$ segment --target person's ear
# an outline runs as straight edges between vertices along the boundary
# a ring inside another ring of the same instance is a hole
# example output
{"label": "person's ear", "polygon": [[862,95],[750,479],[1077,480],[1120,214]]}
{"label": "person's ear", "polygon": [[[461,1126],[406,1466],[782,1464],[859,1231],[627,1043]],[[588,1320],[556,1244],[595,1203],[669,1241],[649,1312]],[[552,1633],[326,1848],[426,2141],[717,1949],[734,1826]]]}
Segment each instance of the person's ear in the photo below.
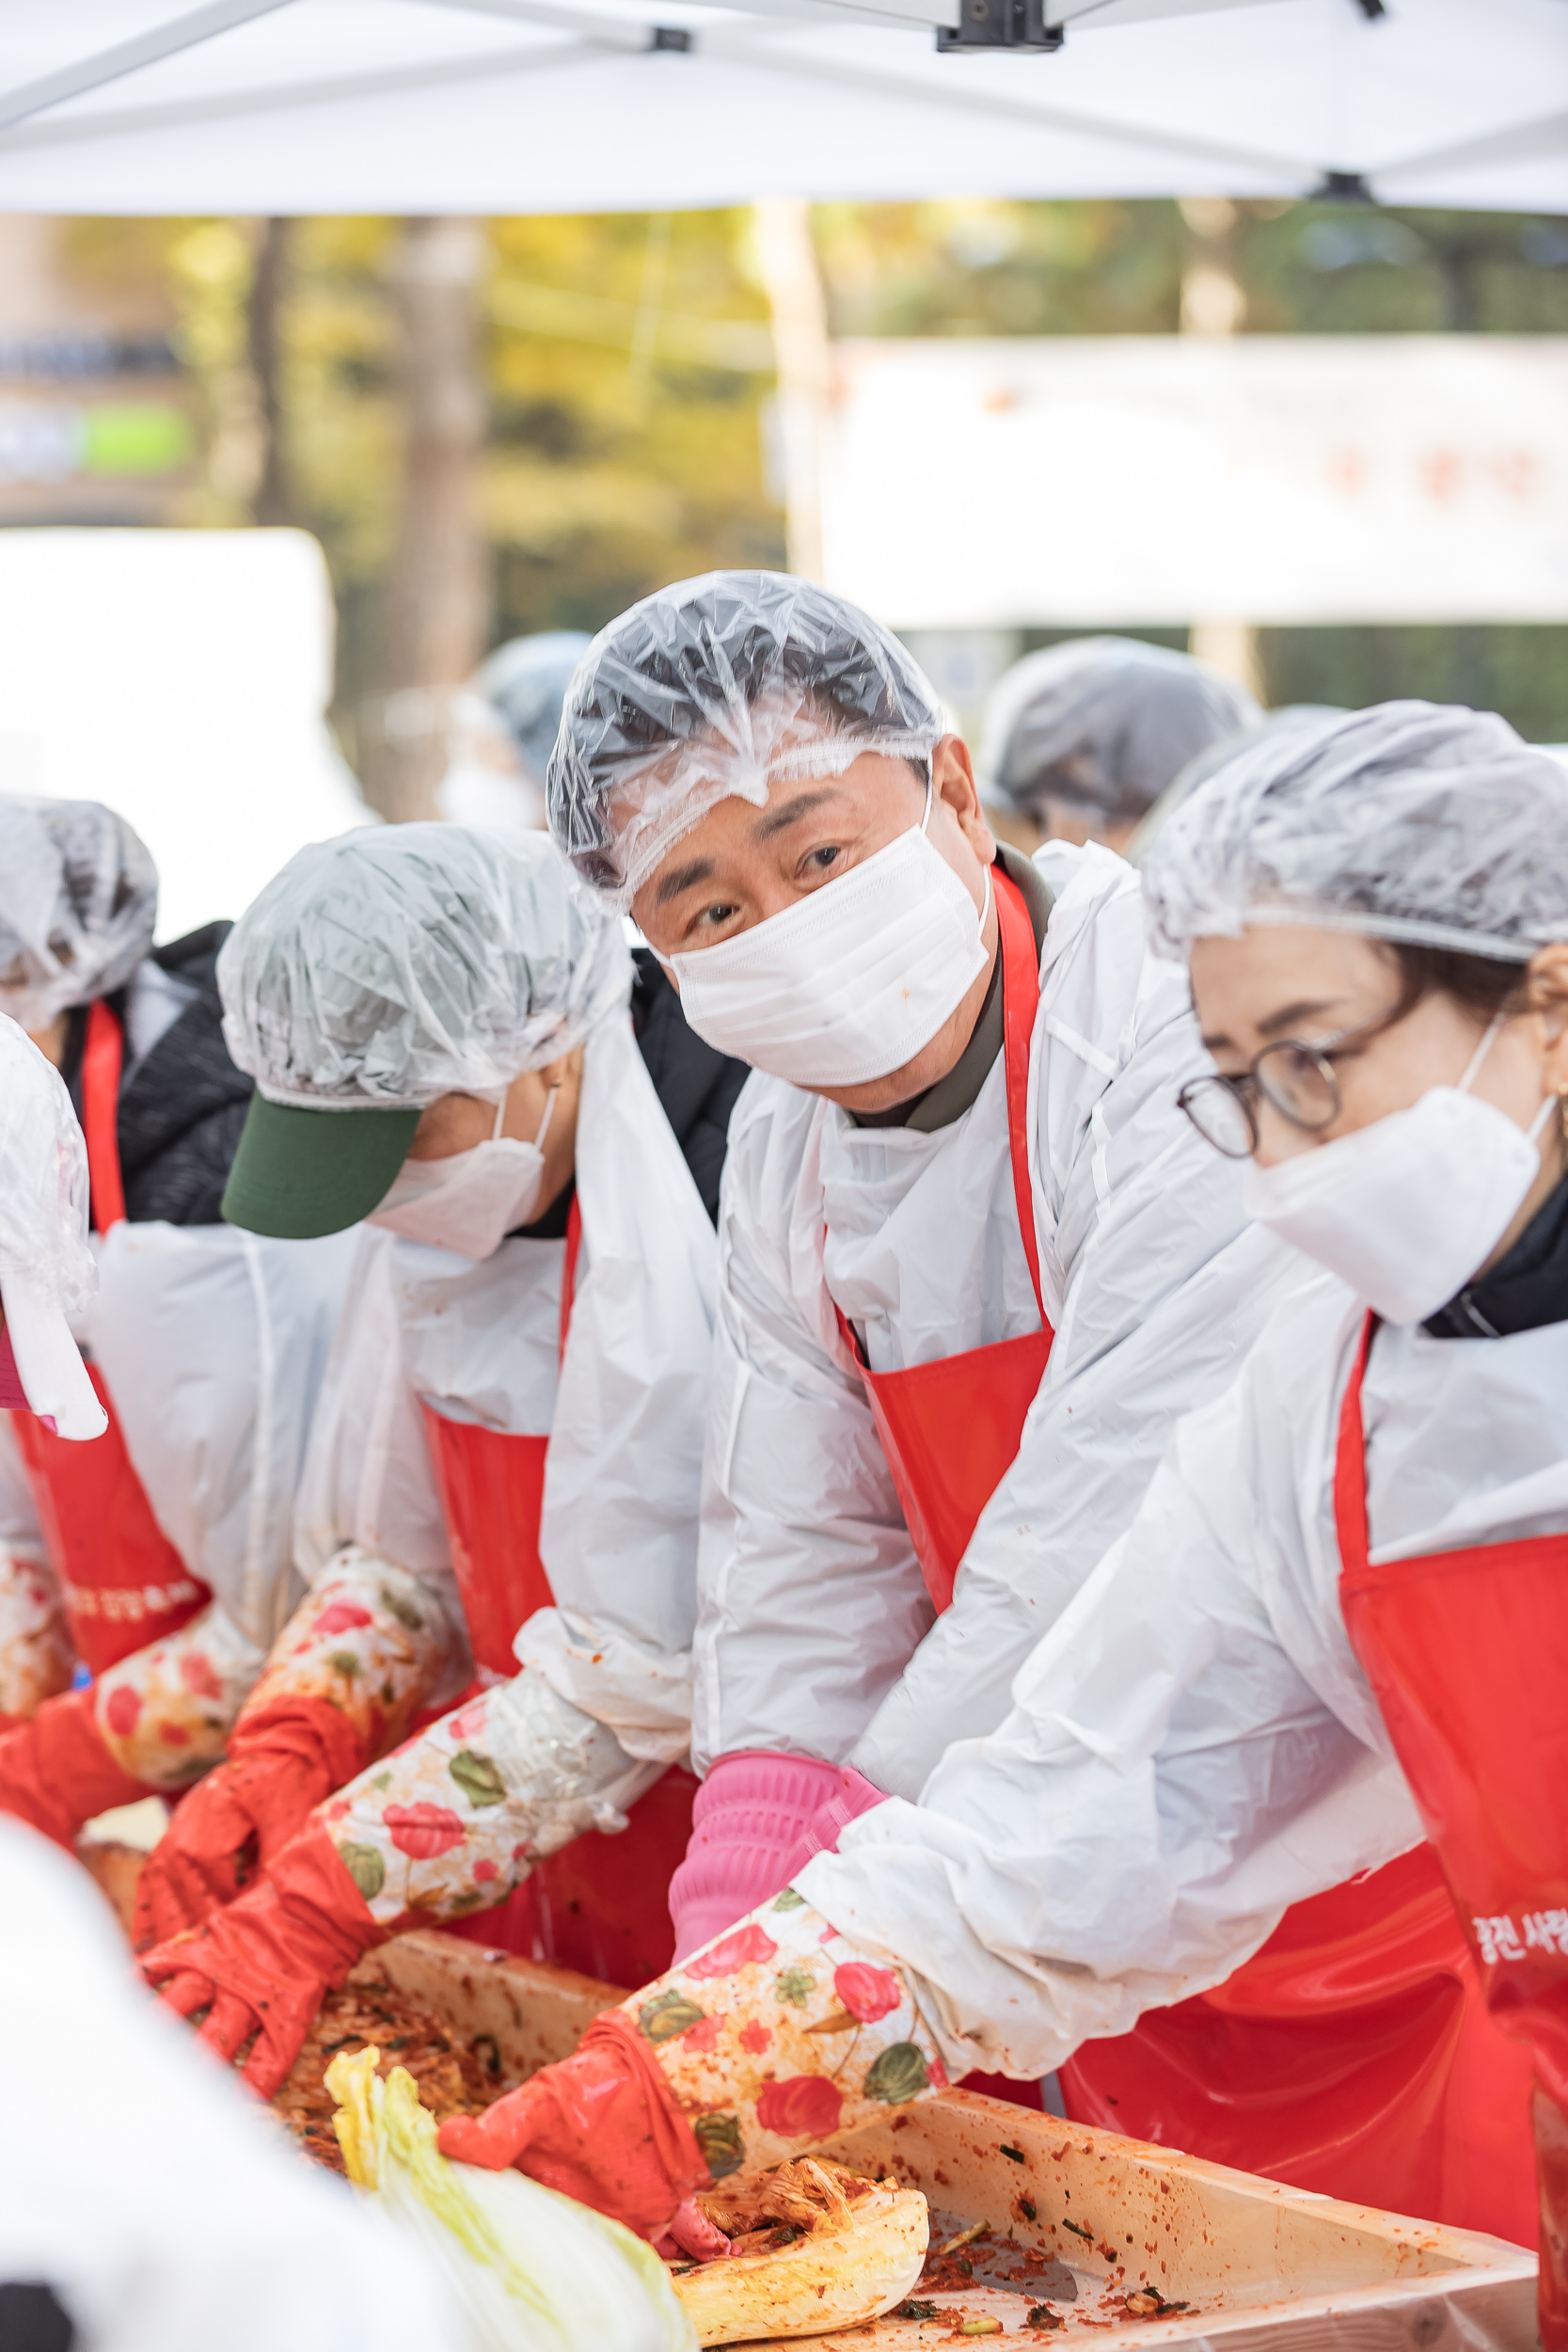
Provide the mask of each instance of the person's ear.
{"label": "person's ear", "polygon": [[1529,968],[1530,999],[1544,1056],[1544,1080],[1548,1089],[1560,1095],[1568,1092],[1568,943],[1557,943],[1540,951],[1532,960]]}
{"label": "person's ear", "polygon": [[959,825],[974,855],[984,866],[993,863],[996,853],[996,843],[984,816],[968,745],[955,733],[940,738],[932,754],[933,791]]}

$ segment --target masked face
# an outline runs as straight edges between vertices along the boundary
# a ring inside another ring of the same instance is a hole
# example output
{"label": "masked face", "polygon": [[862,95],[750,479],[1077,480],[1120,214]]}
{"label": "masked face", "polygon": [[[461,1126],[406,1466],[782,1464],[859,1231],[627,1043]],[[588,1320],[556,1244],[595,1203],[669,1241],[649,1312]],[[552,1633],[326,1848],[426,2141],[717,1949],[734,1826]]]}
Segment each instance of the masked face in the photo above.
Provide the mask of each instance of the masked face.
{"label": "masked face", "polygon": [[847,1089],[883,1077],[911,1061],[954,1012],[988,961],[981,932],[990,903],[989,868],[981,908],[927,837],[931,803],[928,791],[924,819],[850,871],[726,943],[672,959],[689,1024],[713,1047],[802,1088]]}
{"label": "masked face", "polygon": [[552,1089],[547,1097],[542,1122],[531,1143],[499,1135],[505,1112],[505,1095],[498,1102],[495,1135],[468,1148],[436,1159],[406,1160],[385,1199],[367,1219],[411,1241],[444,1248],[477,1261],[490,1257],[507,1233],[531,1221],[536,1213],[545,1180],[544,1146],[559,1090]]}
{"label": "masked face", "polygon": [[1222,1068],[1239,1075],[1259,1050],[1289,1038],[1311,1046],[1325,1040],[1338,1110],[1324,1127],[1308,1133],[1289,1121],[1265,1094],[1253,1099],[1259,1148],[1243,1180],[1243,1205],[1255,1219],[1336,1274],[1386,1320],[1402,1324],[1421,1322],[1453,1297],[1491,1259],[1559,1169],[1561,1139],[1553,1135],[1549,1168],[1537,1146],[1556,1099],[1529,1017],[1495,1021],[1478,1042],[1474,1017],[1452,998],[1433,991],[1401,1013],[1402,972],[1391,951],[1371,940],[1304,927],[1200,942],[1193,959],[1194,991],[1208,1044]]}
{"label": "masked face", "polygon": [[1489,1258],[1535,1183],[1542,1167],[1536,1138],[1555,1103],[1547,1097],[1529,1131],[1470,1091],[1481,1054],[1456,1087],[1431,1088],[1415,1104],[1328,1144],[1265,1168],[1248,1163],[1242,1198],[1246,1214],[1338,1276],[1387,1322],[1404,1325],[1423,1321],[1457,1295]]}
{"label": "masked face", "polygon": [[638,921],[679,987],[687,1021],[708,1042],[770,1073],[861,1110],[879,1109],[923,1090],[953,1066],[972,1029],[993,954],[990,867],[995,846],[979,817],[966,755],[953,738],[937,748],[942,787],[917,798],[908,763],[865,754],[840,776],[778,789],[762,811],[736,799],[722,803],[671,851],[634,903]]}

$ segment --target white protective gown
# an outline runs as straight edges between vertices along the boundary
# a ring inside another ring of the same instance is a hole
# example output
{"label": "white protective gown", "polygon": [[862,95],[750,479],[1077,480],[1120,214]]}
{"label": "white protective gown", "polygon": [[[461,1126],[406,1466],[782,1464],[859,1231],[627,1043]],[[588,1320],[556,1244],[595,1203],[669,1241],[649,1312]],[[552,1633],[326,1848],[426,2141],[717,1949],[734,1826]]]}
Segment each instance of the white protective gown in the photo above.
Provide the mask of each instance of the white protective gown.
{"label": "white protective gown", "polygon": [[351,1233],[310,1242],[266,1239],[229,1225],[183,1226],[120,1222],[98,1245],[99,1290],[80,1326],[87,1346],[103,1372],[131,1457],[157,1520],[192,1574],[208,1584],[233,1640],[254,1660],[252,1678],[300,1597],[291,1544],[293,1503],[331,1341],[342,1308],[355,1249]]}
{"label": "white protective gown", "polygon": [[[695,1534],[716,1284],[715,1234],[637,1047],[627,1014],[619,1008],[587,1040],[577,1139],[577,1188],[582,1229],[567,1347],[557,1373],[563,1241],[508,1240],[483,1263],[365,1228],[347,1315],[337,1338],[300,1496],[294,1540],[301,1571],[314,1582],[348,1545],[406,1569],[440,1597],[452,1628],[463,1622],[425,1433],[420,1397],[447,1417],[511,1434],[549,1435],[540,1549],[557,1606],[535,1613],[516,1643],[520,1662],[537,1668],[558,1695],[610,1727],[630,1756],[663,1765],[685,1756],[689,1744]],[[434,1704],[455,1693],[469,1677],[462,1635]]]}
{"label": "white protective gown", "polygon": [[[1332,1493],[1338,1413],[1364,1312],[1333,1277],[1309,1271],[1275,1312],[1228,1391],[1180,1423],[1136,1518],[1016,1679],[1013,1710],[991,1737],[961,1743],[932,1776],[920,1804],[888,1804],[861,1818],[800,1876],[800,1890],[855,1940],[895,1954],[927,1980],[954,2065],[981,2063],[1022,2077],[1054,2068],[1086,2038],[1124,2032],[1140,2011],[1217,1984],[1264,1942],[1289,1905],[1406,1851],[1423,1836],[1414,1804],[1342,1622]],[[1497,1340],[1436,1340],[1418,1327],[1379,1328],[1363,1389],[1372,1562],[1568,1530],[1568,1324]]]}
{"label": "white protective gown", "polygon": [[1015,1460],[976,1525],[948,1613],[935,1619],[861,1383],[836,1329],[833,1300],[862,1331],[874,1372],[916,1365],[1039,1329],[1015,1200],[1001,1055],[968,1113],[937,1132],[857,1128],[844,1111],[771,1078],[752,1077],[733,1117],[721,1214],[721,1309],[702,1534],[694,1753],[700,1771],[726,1753],[768,1748],[852,1765],[880,1788],[913,1800],[947,1745],[1001,1721],[1015,1673],[1131,1518],[1178,1416],[1225,1385],[1258,1329],[1291,1255],[1243,1221],[1239,1168],[1215,1154],[1175,1106],[1179,1087],[1206,1065],[1183,970],[1148,956],[1135,873],[1106,849],[1049,843],[1035,861],[1053,892],[1028,1080],[1030,1167],[1042,1288],[1056,1338]]}

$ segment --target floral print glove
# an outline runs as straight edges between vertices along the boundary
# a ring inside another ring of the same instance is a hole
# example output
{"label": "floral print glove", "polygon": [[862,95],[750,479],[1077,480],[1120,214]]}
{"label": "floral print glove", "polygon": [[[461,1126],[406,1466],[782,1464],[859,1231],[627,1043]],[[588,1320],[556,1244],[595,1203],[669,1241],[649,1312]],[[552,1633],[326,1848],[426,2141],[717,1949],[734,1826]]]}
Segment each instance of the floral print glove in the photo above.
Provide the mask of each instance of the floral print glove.
{"label": "floral print glove", "polygon": [[57,1584],[41,1553],[10,1544],[0,1548],[0,1725],[30,1719],[42,1702],[70,1686],[74,1653]]}
{"label": "floral print glove", "polygon": [[685,2155],[694,2141],[712,2181],[757,2173],[882,2113],[946,2086],[935,2042],[901,1973],[861,1952],[791,1888],[752,1913],[746,1921],[595,2022],[577,2057],[542,2072],[477,2117],[454,2118],[440,2127],[440,2150],[452,2158],[499,2169],[511,2165],[582,2199],[657,2240],[680,2210],[693,2185]]}
{"label": "floral print glove", "polygon": [[211,1604],[173,1635],[132,1654],[99,1677],[94,1686],[94,1716],[105,1747],[122,1771],[149,1788],[172,1793],[198,1778],[223,1755],[245,1698],[262,1669],[263,1654],[242,1635],[217,1604]]}
{"label": "floral print glove", "polygon": [[449,1633],[441,1603],[410,1573],[356,1548],[343,1550],[293,1614],[235,1721],[226,1757],[184,1801],[143,1871],[133,1934],[141,1950],[202,1923],[215,1907],[232,1902],[257,1864],[264,1867],[303,1826],[313,1809],[402,1736],[411,1714],[434,1686],[447,1661]]}
{"label": "floral print glove", "polygon": [[527,1876],[531,1866],[590,1828],[613,1831],[626,1827],[626,1808],[657,1777],[663,1767],[629,1758],[610,1730],[558,1694],[537,1671],[526,1670],[445,1716],[379,1768],[367,1771],[324,1807],[320,1817],[372,1916],[389,1929],[466,1914],[499,1901]]}

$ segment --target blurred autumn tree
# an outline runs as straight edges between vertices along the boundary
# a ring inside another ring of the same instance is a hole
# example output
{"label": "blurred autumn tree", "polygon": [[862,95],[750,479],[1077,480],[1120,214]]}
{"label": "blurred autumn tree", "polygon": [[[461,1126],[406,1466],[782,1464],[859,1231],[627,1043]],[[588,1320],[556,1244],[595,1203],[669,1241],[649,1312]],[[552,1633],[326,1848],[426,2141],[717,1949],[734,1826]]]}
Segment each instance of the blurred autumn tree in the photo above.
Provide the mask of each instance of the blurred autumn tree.
{"label": "blurred autumn tree", "polygon": [[[488,252],[475,292],[488,424],[481,504],[490,560],[488,641],[553,626],[595,627],[657,584],[713,565],[783,563],[783,516],[769,465],[770,347],[747,212],[503,219],[485,225]],[[161,276],[172,294],[182,351],[196,381],[207,466],[184,519],[205,525],[287,516],[317,533],[328,554],[341,612],[338,717],[352,755],[357,715],[385,680],[388,577],[398,532],[403,436],[395,282],[404,225],[387,219],[313,218],[286,223],[114,220],[70,223],[68,256],[81,272]],[[1179,327],[1192,232],[1174,203],[1011,201],[817,206],[814,223],[835,336],[1168,333]],[[1568,331],[1568,227],[1555,219],[1306,203],[1238,204],[1227,245],[1243,332]],[[1354,702],[1411,691],[1496,704],[1537,738],[1568,738],[1568,630],[1495,627],[1270,630],[1261,647],[1270,698]]]}

